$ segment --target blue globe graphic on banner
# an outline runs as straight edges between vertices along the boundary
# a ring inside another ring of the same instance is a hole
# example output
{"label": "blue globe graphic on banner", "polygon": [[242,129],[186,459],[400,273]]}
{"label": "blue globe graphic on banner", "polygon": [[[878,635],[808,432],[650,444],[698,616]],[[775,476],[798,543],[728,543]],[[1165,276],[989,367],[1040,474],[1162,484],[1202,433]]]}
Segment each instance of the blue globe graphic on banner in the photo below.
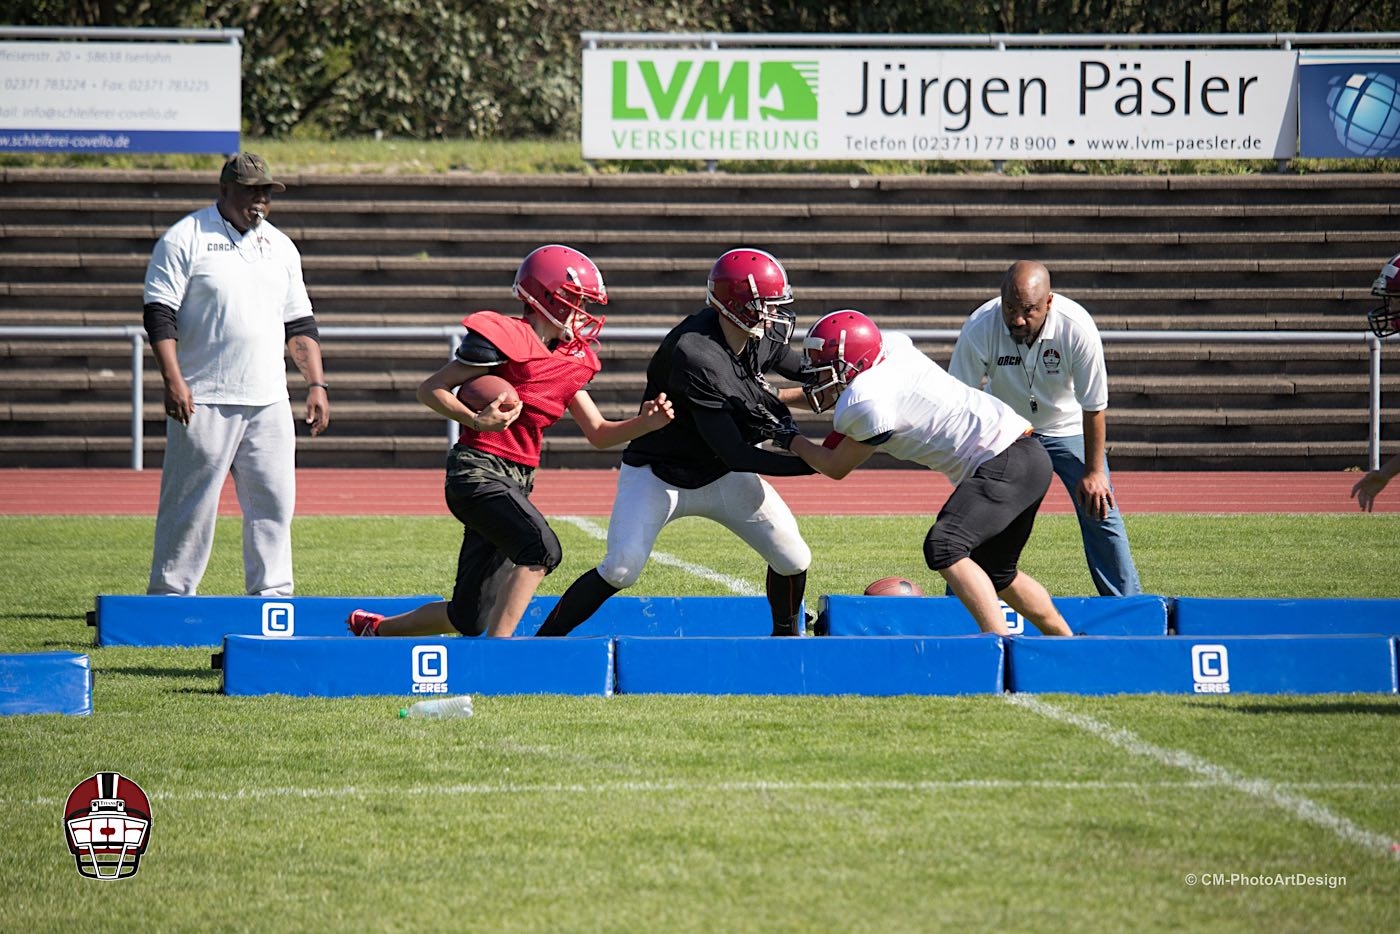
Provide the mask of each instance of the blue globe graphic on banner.
{"label": "blue globe graphic on banner", "polygon": [[1400,88],[1395,77],[1382,72],[1353,73],[1343,81],[1340,75],[1332,79],[1327,98],[1328,112],[1339,141],[1348,151],[1358,156],[1377,157],[1400,154]]}

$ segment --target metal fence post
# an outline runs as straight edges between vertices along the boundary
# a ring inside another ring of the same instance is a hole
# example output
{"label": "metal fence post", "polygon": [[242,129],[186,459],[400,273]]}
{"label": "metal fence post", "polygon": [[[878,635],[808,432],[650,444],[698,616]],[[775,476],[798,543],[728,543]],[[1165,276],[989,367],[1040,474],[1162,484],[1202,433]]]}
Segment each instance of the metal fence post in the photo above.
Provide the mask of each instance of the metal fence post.
{"label": "metal fence post", "polygon": [[1380,462],[1381,380],[1381,341],[1373,334],[1368,334],[1367,339],[1369,354],[1369,411],[1368,470],[1379,470]]}
{"label": "metal fence post", "polygon": [[131,371],[132,375],[131,396],[131,437],[132,441],[131,460],[131,468],[135,471],[142,471],[144,464],[144,423],[143,419],[144,397],[143,389],[144,379],[144,335],[140,330],[133,328],[130,335],[131,347]]}
{"label": "metal fence post", "polygon": [[[455,445],[460,433],[460,426],[454,419],[446,419],[446,437],[449,450]],[[458,348],[465,334],[454,331],[449,334],[449,360],[454,359]]]}

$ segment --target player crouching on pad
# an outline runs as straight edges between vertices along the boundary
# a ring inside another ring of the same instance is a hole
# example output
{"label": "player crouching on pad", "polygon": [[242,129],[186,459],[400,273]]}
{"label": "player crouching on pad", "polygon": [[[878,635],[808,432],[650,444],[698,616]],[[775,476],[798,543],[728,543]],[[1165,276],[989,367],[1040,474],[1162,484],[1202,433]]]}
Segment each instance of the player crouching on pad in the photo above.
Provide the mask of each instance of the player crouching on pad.
{"label": "player crouching on pad", "polygon": [[821,412],[835,399],[832,436],[822,445],[802,436],[790,419],[772,426],[772,438],[826,476],[840,480],[878,451],[943,473],[955,487],[925,539],[924,552],[928,566],[944,578],[984,632],[1008,634],[999,597],[1048,636],[1072,634],[1044,587],[1016,566],[1052,477],[1050,457],[1031,434],[1031,424],[995,397],[962,384],[917,349],[906,335],[896,332],[881,333],[872,320],[856,310],[840,310],[824,316],[812,326],[803,342],[811,407]]}
{"label": "player crouching on pad", "polygon": [[[451,360],[421,383],[416,394],[421,403],[465,427],[447,459],[445,493],[448,508],[464,527],[452,600],[427,604],[404,614],[386,617],[357,608],[347,619],[347,628],[356,636],[423,636],[458,631],[465,635],[511,636],[539,584],[561,562],[562,550],[557,536],[529,499],[540,458],[543,432],[569,411],[593,447],[606,448],[623,444],[669,423],[674,415],[664,393],[642,403],[638,416],[619,422],[604,419],[584,387],[602,367],[592,346],[605,320],[586,311],[586,303],[607,304],[603,275],[587,255],[558,244],[539,247],[522,261],[512,291],[524,304],[523,314],[515,319],[490,310],[469,314],[462,321],[468,332]],[[502,378],[516,390],[517,405],[503,391],[477,412],[462,403],[457,389],[487,372]]]}

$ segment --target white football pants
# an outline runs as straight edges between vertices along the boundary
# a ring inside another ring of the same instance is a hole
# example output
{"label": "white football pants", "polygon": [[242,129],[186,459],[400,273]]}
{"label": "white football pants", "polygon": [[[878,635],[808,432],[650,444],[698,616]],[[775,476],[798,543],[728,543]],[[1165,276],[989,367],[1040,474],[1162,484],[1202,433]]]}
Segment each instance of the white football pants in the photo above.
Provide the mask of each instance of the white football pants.
{"label": "white football pants", "polygon": [[219,499],[225,477],[231,473],[242,514],[242,535],[246,593],[253,595],[290,595],[293,591],[291,525],[295,502],[295,432],[289,399],[265,406],[197,404],[188,427],[167,418],[166,440],[148,594],[195,595],[212,551]]}
{"label": "white football pants", "polygon": [[659,480],[648,467],[636,467],[622,464],[607,535],[607,553],[597,570],[602,579],[622,590],[636,583],[663,527],[673,520],[689,516],[706,517],[726,527],[751,547],[780,575],[790,576],[809,569],[812,555],[787,504],[764,478],[756,474],[732,472],[698,489],[681,489]]}

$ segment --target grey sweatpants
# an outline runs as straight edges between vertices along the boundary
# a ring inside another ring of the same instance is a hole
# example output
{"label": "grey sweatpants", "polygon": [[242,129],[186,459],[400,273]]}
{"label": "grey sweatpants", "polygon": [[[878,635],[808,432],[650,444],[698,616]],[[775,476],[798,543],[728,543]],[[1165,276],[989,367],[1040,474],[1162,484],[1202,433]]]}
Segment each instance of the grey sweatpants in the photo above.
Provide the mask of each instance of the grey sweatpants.
{"label": "grey sweatpants", "polygon": [[195,595],[212,551],[219,499],[225,477],[231,473],[243,517],[242,534],[246,593],[254,595],[290,595],[293,591],[291,524],[295,502],[295,436],[290,401],[285,400],[265,406],[198,404],[187,427],[167,418],[166,442],[148,594]]}

